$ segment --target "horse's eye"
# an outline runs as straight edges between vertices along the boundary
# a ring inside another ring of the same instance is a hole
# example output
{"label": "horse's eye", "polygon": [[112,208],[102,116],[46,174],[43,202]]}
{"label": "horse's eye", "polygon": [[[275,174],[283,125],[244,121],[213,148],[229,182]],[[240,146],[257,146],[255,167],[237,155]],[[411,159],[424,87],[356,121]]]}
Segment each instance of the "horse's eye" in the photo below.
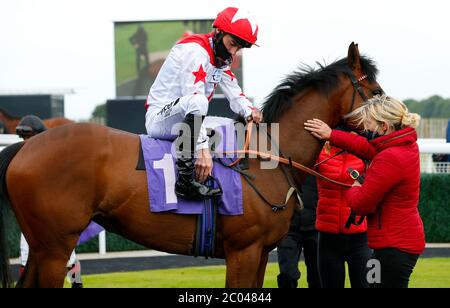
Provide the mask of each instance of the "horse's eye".
{"label": "horse's eye", "polygon": [[382,95],[384,93],[382,89],[378,88],[380,89],[376,89],[372,91],[372,93],[374,96],[377,95]]}

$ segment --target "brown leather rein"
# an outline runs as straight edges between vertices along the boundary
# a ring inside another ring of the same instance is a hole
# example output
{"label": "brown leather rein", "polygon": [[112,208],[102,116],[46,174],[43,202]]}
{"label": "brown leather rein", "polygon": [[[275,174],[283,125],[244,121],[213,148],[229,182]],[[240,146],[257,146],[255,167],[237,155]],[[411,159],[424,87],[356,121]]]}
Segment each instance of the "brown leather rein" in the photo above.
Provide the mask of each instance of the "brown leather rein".
{"label": "brown leather rein", "polygon": [[[321,179],[332,183],[338,185],[348,188],[353,186],[342,182],[337,181],[327,177],[297,162],[291,160],[267,153],[259,151],[253,150],[249,150],[249,147],[254,123],[251,120],[248,124],[248,127],[246,135],[246,141],[244,145],[244,149],[240,150],[230,151],[226,151],[220,154],[230,155],[235,154],[241,154],[242,156],[237,159],[228,166],[232,167],[236,165],[244,158],[246,154],[250,154],[254,155],[263,159],[267,159],[277,161],[285,165],[290,166],[314,176]],[[387,140],[383,142],[383,144],[395,140],[413,133],[414,132],[409,132]],[[346,151],[342,150],[332,157],[330,159],[341,154]],[[323,161],[316,164],[315,166],[319,165],[323,163],[328,160],[328,159]]]}
{"label": "brown leather rein", "polygon": [[241,156],[229,165],[231,167],[237,165],[245,156],[247,154],[255,155],[257,157],[261,157],[262,159],[278,161],[278,162],[288,166],[291,166],[299,170],[307,173],[321,179],[347,188],[351,188],[353,186],[342,182],[337,181],[327,177],[299,163],[282,157],[259,151],[249,149],[250,142],[254,123],[251,120],[248,124],[248,127],[246,135],[246,141],[244,145],[244,149],[240,150],[222,152],[221,154],[230,155],[240,154]]}

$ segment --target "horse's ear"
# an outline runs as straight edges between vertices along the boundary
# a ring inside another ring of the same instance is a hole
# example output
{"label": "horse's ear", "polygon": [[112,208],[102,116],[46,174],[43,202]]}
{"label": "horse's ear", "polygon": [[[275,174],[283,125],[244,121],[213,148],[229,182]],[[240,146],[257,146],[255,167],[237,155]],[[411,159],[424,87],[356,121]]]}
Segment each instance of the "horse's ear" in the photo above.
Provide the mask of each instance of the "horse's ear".
{"label": "horse's ear", "polygon": [[361,70],[360,55],[358,47],[358,45],[353,42],[352,42],[349,47],[348,52],[348,66],[353,70]]}

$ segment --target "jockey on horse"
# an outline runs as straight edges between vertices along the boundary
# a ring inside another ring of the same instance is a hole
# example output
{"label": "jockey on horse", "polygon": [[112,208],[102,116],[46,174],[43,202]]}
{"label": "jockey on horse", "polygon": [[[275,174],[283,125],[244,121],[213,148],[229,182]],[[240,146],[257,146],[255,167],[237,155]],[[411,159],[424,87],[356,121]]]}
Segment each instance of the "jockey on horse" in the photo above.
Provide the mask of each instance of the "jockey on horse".
{"label": "jockey on horse", "polygon": [[[257,40],[258,27],[245,11],[230,7],[219,13],[213,24],[214,33],[192,35],[182,39],[173,47],[149,92],[146,104],[146,129],[149,137],[164,139],[175,139],[178,135],[177,144],[182,146],[177,147],[177,165],[179,173],[175,188],[176,195],[186,199],[208,199],[222,194],[221,190],[209,187],[204,183],[212,173],[212,159],[209,149],[207,132],[203,122],[208,110],[208,104],[211,100],[218,83],[229,101],[232,110],[246,119],[259,123],[262,119],[262,115],[244,95],[231,69],[233,58],[241,48],[250,48]],[[179,130],[183,123],[188,130]],[[194,164],[195,152],[198,158]]]}

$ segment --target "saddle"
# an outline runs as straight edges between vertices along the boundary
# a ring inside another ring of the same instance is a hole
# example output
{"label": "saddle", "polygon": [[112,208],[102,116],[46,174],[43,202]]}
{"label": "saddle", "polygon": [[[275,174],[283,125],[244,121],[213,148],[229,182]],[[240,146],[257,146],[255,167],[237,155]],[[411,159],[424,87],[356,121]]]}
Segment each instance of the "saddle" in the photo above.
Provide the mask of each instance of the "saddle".
{"label": "saddle", "polygon": [[[227,118],[219,117],[211,117],[209,116],[205,118],[204,123],[206,127],[208,136],[210,140],[209,148],[213,153],[216,149],[216,144],[221,142],[221,135],[217,133],[216,129],[221,126],[231,125],[229,124],[233,123],[235,127],[238,125],[245,125],[245,122],[243,118],[240,118],[235,120]],[[137,171],[145,171],[145,164],[143,151],[141,145],[139,148],[139,154],[137,163],[136,168]],[[244,170],[249,170],[249,159],[247,154],[238,164],[239,169]],[[239,130],[236,127],[235,131]]]}

